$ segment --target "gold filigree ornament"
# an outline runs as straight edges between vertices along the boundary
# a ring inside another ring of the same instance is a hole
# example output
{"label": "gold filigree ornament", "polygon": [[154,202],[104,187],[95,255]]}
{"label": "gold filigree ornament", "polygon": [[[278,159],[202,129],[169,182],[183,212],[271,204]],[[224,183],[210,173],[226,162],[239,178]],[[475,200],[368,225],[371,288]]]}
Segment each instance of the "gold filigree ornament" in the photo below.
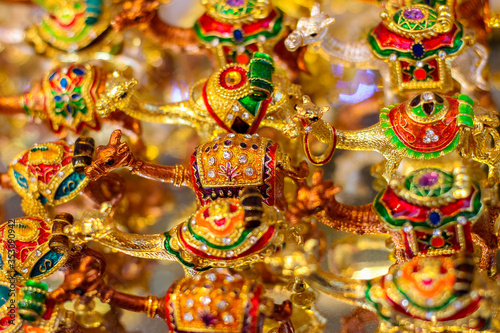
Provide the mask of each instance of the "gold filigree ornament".
{"label": "gold filigree ornament", "polygon": [[67,228],[67,232],[83,241],[94,240],[113,249],[136,257],[177,261],[182,264],[187,274],[192,275],[210,268],[217,267],[223,268],[228,267],[233,268],[263,261],[267,257],[279,250],[283,245],[287,236],[287,231],[280,215],[274,208],[263,205],[261,195],[256,191],[248,189],[240,200],[236,199],[218,199],[200,208],[193,216],[166,232],[161,234],[141,235],[122,232],[115,228],[109,216],[109,208],[103,207],[100,214],[84,215],[80,221]]}
{"label": "gold filigree ornament", "polygon": [[40,24],[30,27],[26,32],[25,39],[34,46],[36,52],[52,57],[58,57],[63,60],[77,61],[84,61],[92,59],[98,59],[103,52],[109,55],[117,54],[122,41],[111,26],[112,16],[117,10],[116,5],[109,0],[99,0],[91,2],[80,0],[73,0],[69,1],[35,1],[47,11]]}

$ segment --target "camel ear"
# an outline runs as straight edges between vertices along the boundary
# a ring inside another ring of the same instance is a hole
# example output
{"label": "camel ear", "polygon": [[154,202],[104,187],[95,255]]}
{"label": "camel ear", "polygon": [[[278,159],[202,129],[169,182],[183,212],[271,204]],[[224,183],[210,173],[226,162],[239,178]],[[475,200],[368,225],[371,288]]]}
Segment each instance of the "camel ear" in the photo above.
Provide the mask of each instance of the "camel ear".
{"label": "camel ear", "polygon": [[311,13],[311,17],[317,16],[320,15],[321,11],[320,3],[317,3],[317,2],[312,6]]}
{"label": "camel ear", "polygon": [[325,28],[330,25],[334,23],[335,21],[335,19],[333,18],[327,18],[321,23],[321,27],[324,28]]}
{"label": "camel ear", "polygon": [[128,147],[127,143],[124,142],[122,143],[118,146],[117,152],[120,154],[122,154],[128,151]]}
{"label": "camel ear", "polygon": [[121,134],[122,136],[121,130],[117,130],[113,131],[110,137],[109,143],[112,144],[119,144],[121,139]]}
{"label": "camel ear", "polygon": [[303,102],[304,104],[311,103],[312,103],[312,102],[309,96],[307,95],[303,95]]}
{"label": "camel ear", "polygon": [[136,79],[131,79],[131,80],[127,82],[127,89],[130,89],[136,86],[138,82]]}

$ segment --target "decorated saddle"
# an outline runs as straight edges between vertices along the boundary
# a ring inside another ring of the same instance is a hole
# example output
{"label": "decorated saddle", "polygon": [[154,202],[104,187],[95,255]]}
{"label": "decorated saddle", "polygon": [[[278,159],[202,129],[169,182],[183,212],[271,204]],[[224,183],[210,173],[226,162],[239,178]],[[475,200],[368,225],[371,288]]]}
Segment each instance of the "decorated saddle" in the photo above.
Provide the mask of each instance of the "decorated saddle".
{"label": "decorated saddle", "polygon": [[374,202],[374,209],[389,230],[400,232],[405,246],[406,255],[408,259],[419,256],[449,255],[464,252],[473,253],[473,249],[471,231],[472,225],[482,213],[483,207],[481,200],[481,192],[479,184],[475,182],[464,182],[463,175],[457,172],[453,174],[434,168],[426,168],[414,171],[396,185],[388,187],[377,196]]}
{"label": "decorated saddle", "polygon": [[41,280],[53,274],[66,263],[69,253],[59,253],[52,251],[49,247],[49,241],[52,234],[52,224],[40,218],[32,217],[23,217],[14,219],[0,225],[1,248],[0,273],[2,280],[9,281],[13,276],[16,281],[25,281],[29,279]]}
{"label": "decorated saddle", "polygon": [[405,151],[410,158],[436,158],[452,152],[457,147],[460,137],[460,129],[464,127],[473,128],[474,120],[473,101],[467,95],[459,95],[458,98],[450,97],[431,92],[426,92],[398,105],[386,107],[380,112],[380,125],[384,131],[385,136],[399,149]]}
{"label": "decorated saddle", "polygon": [[74,171],[71,161],[73,156],[73,148],[63,141],[39,144],[34,146],[20,154],[9,166],[8,171],[13,189],[23,198],[23,208],[29,215],[46,216],[46,207],[52,207],[71,200],[83,190],[88,183],[88,179],[84,174],[80,174]]}
{"label": "decorated saddle", "polygon": [[389,323],[393,326],[409,330],[412,327],[418,327],[426,331],[439,331],[444,330],[457,331],[481,331],[490,329],[492,317],[492,297],[474,291],[472,284],[494,286],[493,281],[488,279],[483,272],[474,272],[474,265],[469,258],[440,257],[417,257],[408,262],[392,266],[387,275],[368,282],[367,299],[374,305],[381,320]]}
{"label": "decorated saddle", "polygon": [[106,75],[100,69],[95,66],[89,65],[71,64],[57,68],[49,72],[44,78],[39,86],[24,95],[22,101],[23,108],[28,116],[37,117],[48,120],[51,127],[54,132],[59,133],[65,129],[69,130],[78,134],[86,127],[96,130],[100,130],[100,124],[95,104],[98,99],[98,94],[103,92],[106,79]]}
{"label": "decorated saddle", "polygon": [[195,193],[200,204],[203,205],[218,198],[237,197],[242,187],[251,186],[258,188],[266,204],[270,206],[275,205],[277,188],[283,184],[283,176],[277,175],[277,166],[282,152],[277,144],[256,134],[252,135],[247,134],[243,135],[230,133],[220,138],[197,147],[191,158],[191,175]]}
{"label": "decorated saddle", "polygon": [[384,20],[369,33],[368,41],[375,56],[388,62],[391,72],[391,78],[394,88],[400,92],[405,92],[415,90],[429,89],[445,92],[453,89],[453,82],[451,76],[451,61],[461,52],[465,45],[463,29],[461,24],[455,21],[448,23],[452,26],[445,32],[441,32],[440,25],[440,13],[431,7],[423,4],[417,4],[403,8]]}
{"label": "decorated saddle", "polygon": [[[224,129],[229,132],[238,133],[248,133],[252,134],[257,130],[269,107],[274,97],[273,75],[274,71],[273,59],[266,54],[262,53],[256,53],[252,59],[249,66],[246,65],[234,64],[227,65],[217,72],[209,77],[207,81],[194,87],[193,92],[196,93],[201,89],[202,100],[204,106],[212,118]],[[197,96],[193,96],[194,100],[198,100]]]}
{"label": "decorated saddle", "polygon": [[218,199],[201,208],[191,219],[180,224],[165,234],[165,247],[166,251],[176,256],[183,265],[201,271],[214,267],[234,267],[246,263],[262,261],[264,257],[271,255],[284,244],[284,236],[276,217],[271,208],[266,211],[265,221],[260,221],[257,226],[249,227],[247,224],[248,214],[245,210],[245,204],[236,199]]}
{"label": "decorated saddle", "polygon": [[170,331],[175,333],[188,332],[216,332],[239,333],[251,333],[258,332],[264,317],[260,315],[259,308],[262,302],[262,286],[238,275],[232,275],[223,271],[213,270],[195,278],[186,278],[175,281],[165,296],[166,304],[166,318]]}
{"label": "decorated saddle", "polygon": [[285,30],[283,23],[283,13],[270,5],[269,1],[241,0],[225,0],[221,1],[206,1],[207,12],[196,21],[194,28],[201,43],[210,48],[221,44],[227,63],[233,63],[248,64],[251,58],[253,53],[257,52],[262,49],[262,43],[268,39],[278,39],[282,37]]}
{"label": "decorated saddle", "polygon": [[[65,321],[66,311],[63,306],[50,302],[46,302],[47,290],[47,285],[31,281],[27,281],[22,289],[17,284],[14,290],[10,289],[12,285],[8,282],[0,281],[0,332],[5,333],[54,333],[59,331],[61,324]],[[36,316],[37,320],[33,320]]]}

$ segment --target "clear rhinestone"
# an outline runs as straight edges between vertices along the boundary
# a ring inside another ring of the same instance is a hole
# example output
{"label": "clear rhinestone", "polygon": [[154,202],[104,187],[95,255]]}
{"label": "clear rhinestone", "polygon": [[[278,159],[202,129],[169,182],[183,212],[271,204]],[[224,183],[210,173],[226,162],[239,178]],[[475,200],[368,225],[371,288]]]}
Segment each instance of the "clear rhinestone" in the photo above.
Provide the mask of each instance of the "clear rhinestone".
{"label": "clear rhinestone", "polygon": [[189,312],[187,312],[186,314],[185,312],[184,319],[184,320],[188,321],[192,321],[194,319],[193,315]]}
{"label": "clear rhinestone", "polygon": [[226,309],[228,305],[228,302],[224,300],[221,300],[217,305],[218,309],[221,310],[221,311]]}
{"label": "clear rhinestone", "polygon": [[216,46],[219,44],[219,40],[218,38],[214,38],[211,42],[211,45],[215,47]]}
{"label": "clear rhinestone", "polygon": [[413,226],[411,224],[407,223],[403,226],[405,227],[403,228],[405,232],[410,232],[413,228]]}
{"label": "clear rhinestone", "polygon": [[258,37],[258,41],[262,43],[264,43],[266,41],[266,37],[263,35],[259,35]]}
{"label": "clear rhinestone", "polygon": [[462,305],[460,301],[456,301],[456,303],[455,301],[453,305],[456,309],[460,309],[462,306]]}
{"label": "clear rhinestone", "polygon": [[246,120],[250,118],[250,114],[248,112],[244,112],[242,115],[242,117],[245,121]]}
{"label": "clear rhinestone", "polygon": [[32,177],[30,180],[32,181],[30,182],[34,182],[32,183],[37,182],[37,178]]}
{"label": "clear rhinestone", "polygon": [[443,232],[439,229],[437,229],[433,231],[433,235],[438,236],[440,236],[442,233]]}
{"label": "clear rhinestone", "polygon": [[424,143],[430,143],[431,141],[432,140],[428,137],[424,137],[423,140]]}
{"label": "clear rhinestone", "polygon": [[245,155],[241,155],[238,157],[238,161],[243,164],[244,162],[245,164],[248,160],[246,156]]}
{"label": "clear rhinestone", "polygon": [[441,50],[440,52],[439,50],[438,56],[442,59],[446,58],[447,54],[445,51]]}
{"label": "clear rhinestone", "polygon": [[226,159],[230,159],[232,157],[232,153],[229,151],[225,150],[223,153],[223,158]]}
{"label": "clear rhinestone", "polygon": [[35,253],[36,256],[39,257],[43,254],[42,253],[40,250],[36,250]]}
{"label": "clear rhinestone", "polygon": [[229,275],[230,276],[228,276],[224,279],[229,282],[233,282],[234,281],[234,277]]}
{"label": "clear rhinestone", "polygon": [[207,172],[209,178],[214,178],[215,176],[215,171],[213,170],[209,170],[208,173]]}
{"label": "clear rhinestone", "polygon": [[312,127],[310,126],[308,126],[303,129],[308,133],[312,130]]}
{"label": "clear rhinestone", "polygon": [[389,58],[390,61],[393,62],[397,61],[397,57],[398,58],[396,53],[392,53]]}
{"label": "clear rhinestone", "polygon": [[431,129],[427,129],[426,132],[427,135],[430,136],[434,135],[435,134],[433,130]]}
{"label": "clear rhinestone", "polygon": [[439,141],[439,137],[437,135],[433,135],[435,136],[432,136],[431,140],[433,141],[431,142],[435,142]]}
{"label": "clear rhinestone", "polygon": [[233,250],[229,250],[228,252],[227,250],[227,256],[232,257],[234,255],[234,251]]}
{"label": "clear rhinestone", "polygon": [[392,281],[393,279],[393,275],[391,274],[387,274],[385,277],[386,280],[388,281]]}
{"label": "clear rhinestone", "polygon": [[58,175],[61,179],[62,178],[65,176],[65,173],[61,171],[61,172],[58,173]]}
{"label": "clear rhinestone", "polygon": [[64,94],[62,98],[63,100],[63,101],[67,102],[71,99],[70,98],[67,94]]}
{"label": "clear rhinestone", "polygon": [[407,299],[403,299],[401,302],[401,304],[403,307],[407,307],[409,305],[409,301]]}
{"label": "clear rhinestone", "polygon": [[223,316],[223,320],[226,324],[230,324],[234,322],[234,317],[230,314],[224,314]]}
{"label": "clear rhinestone", "polygon": [[239,112],[240,110],[240,109],[239,105],[236,104],[232,106],[232,110],[235,112]]}
{"label": "clear rhinestone", "polygon": [[222,239],[223,243],[223,244],[228,245],[231,243],[231,239],[227,237],[226,237]]}
{"label": "clear rhinestone", "polygon": [[424,101],[430,101],[434,100],[434,94],[431,92],[427,92],[423,94],[422,97]]}
{"label": "clear rhinestone", "polygon": [[204,296],[200,298],[201,303],[204,305],[209,305],[211,302],[211,298],[207,296]]}
{"label": "clear rhinestone", "polygon": [[207,274],[206,278],[211,281],[214,282],[216,279],[216,275],[213,273],[209,273],[211,274]]}
{"label": "clear rhinestone", "polygon": [[191,221],[191,225],[196,225],[196,219],[193,218]]}
{"label": "clear rhinestone", "polygon": [[207,250],[207,246],[204,244],[203,243],[200,247],[200,248],[202,251],[206,251]]}
{"label": "clear rhinestone", "polygon": [[51,194],[53,192],[49,189],[45,189],[47,190],[45,191],[47,194]]}
{"label": "clear rhinestone", "polygon": [[459,224],[464,225],[467,223],[467,218],[463,216],[459,216],[457,220]]}
{"label": "clear rhinestone", "polygon": [[251,135],[255,138],[259,137],[259,136],[256,132],[255,134]]}
{"label": "clear rhinestone", "polygon": [[253,137],[249,134],[245,134],[244,137],[246,139],[250,139]]}
{"label": "clear rhinestone", "polygon": [[185,224],[182,228],[182,231],[185,232],[189,229],[188,228]]}
{"label": "clear rhinestone", "polygon": [[189,309],[190,308],[194,306],[194,300],[190,298],[189,297],[186,301],[186,305]]}
{"label": "clear rhinestone", "polygon": [[26,267],[22,269],[23,274],[24,273],[28,273],[29,269],[28,271],[28,267],[27,269]]}
{"label": "clear rhinestone", "polygon": [[252,244],[255,244],[257,242],[257,238],[256,236],[252,236],[249,238],[249,242]]}
{"label": "clear rhinestone", "polygon": [[425,316],[425,317],[427,320],[431,320],[434,315],[434,313],[432,312],[427,312]]}
{"label": "clear rhinestone", "polygon": [[417,67],[422,68],[423,66],[423,62],[421,61],[417,61],[416,66]]}
{"label": "clear rhinestone", "polygon": [[233,133],[231,133],[227,135],[227,137],[232,138],[236,137],[235,136],[235,134]]}
{"label": "clear rhinestone", "polygon": [[215,156],[214,158],[213,156],[209,158],[208,162],[210,165],[214,165],[216,161]]}
{"label": "clear rhinestone", "polygon": [[235,117],[231,114],[228,114],[227,119],[229,120],[231,120]]}
{"label": "clear rhinestone", "polygon": [[254,169],[250,167],[245,169],[245,174],[248,176],[252,176],[254,173]]}

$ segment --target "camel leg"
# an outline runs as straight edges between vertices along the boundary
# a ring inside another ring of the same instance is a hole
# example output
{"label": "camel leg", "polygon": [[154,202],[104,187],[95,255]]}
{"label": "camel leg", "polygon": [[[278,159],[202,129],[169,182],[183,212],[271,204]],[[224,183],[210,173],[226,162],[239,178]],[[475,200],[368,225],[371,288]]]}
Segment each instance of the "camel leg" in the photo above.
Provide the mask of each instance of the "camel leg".
{"label": "camel leg", "polygon": [[132,147],[131,148],[133,152],[140,155],[140,154],[145,152],[146,146],[141,137],[142,131],[142,127],[140,121],[131,117],[123,112],[119,111],[115,111],[110,114],[107,119],[118,124],[118,125],[129,138]]}

